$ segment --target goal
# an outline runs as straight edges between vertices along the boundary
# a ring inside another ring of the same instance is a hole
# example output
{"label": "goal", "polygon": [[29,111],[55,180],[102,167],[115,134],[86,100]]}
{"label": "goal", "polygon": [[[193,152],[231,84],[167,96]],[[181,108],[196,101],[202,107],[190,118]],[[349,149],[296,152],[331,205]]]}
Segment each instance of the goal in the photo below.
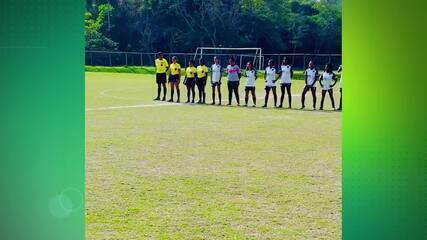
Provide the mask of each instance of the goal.
{"label": "goal", "polygon": [[211,47],[198,47],[195,52],[193,60],[200,58],[204,58],[207,64],[211,64],[213,57],[217,57],[221,59],[222,64],[227,63],[228,58],[232,56],[236,59],[236,63],[243,69],[248,61],[252,61],[255,68],[259,69],[263,69],[263,65],[262,48],[233,48]]}

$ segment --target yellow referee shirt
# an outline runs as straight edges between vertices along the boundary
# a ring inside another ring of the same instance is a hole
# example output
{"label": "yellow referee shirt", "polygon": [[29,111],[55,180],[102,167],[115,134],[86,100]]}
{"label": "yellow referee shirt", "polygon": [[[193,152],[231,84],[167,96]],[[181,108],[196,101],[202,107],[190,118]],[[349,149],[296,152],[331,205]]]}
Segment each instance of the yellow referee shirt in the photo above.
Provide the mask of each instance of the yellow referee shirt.
{"label": "yellow referee shirt", "polygon": [[197,72],[197,71],[196,67],[192,66],[193,67],[187,67],[186,70],[186,74],[187,78],[194,78]]}
{"label": "yellow referee shirt", "polygon": [[197,68],[197,77],[200,78],[206,77],[208,72],[208,67],[207,69],[206,65],[201,66],[200,64]]}
{"label": "yellow referee shirt", "polygon": [[156,71],[156,73],[166,73],[167,69],[168,65],[169,67],[167,60],[164,58],[161,60],[157,58],[155,61]]}
{"label": "yellow referee shirt", "polygon": [[170,66],[170,74],[172,75],[176,75],[180,74],[181,68],[180,64],[178,63],[172,63]]}

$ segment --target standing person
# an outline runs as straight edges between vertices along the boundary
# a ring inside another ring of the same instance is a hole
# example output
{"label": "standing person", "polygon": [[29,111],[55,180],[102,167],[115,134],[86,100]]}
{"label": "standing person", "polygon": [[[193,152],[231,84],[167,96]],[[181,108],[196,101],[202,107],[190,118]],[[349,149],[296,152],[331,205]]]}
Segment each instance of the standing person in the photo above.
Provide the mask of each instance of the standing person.
{"label": "standing person", "polygon": [[219,59],[216,57],[214,57],[214,63],[211,67],[211,76],[212,96],[212,101],[213,99],[212,105],[216,104],[215,103],[215,88],[217,88],[218,93],[219,101],[218,105],[221,105],[221,87],[222,69]]}
{"label": "standing person", "polygon": [[265,93],[266,91],[265,98],[265,105],[264,103],[263,108],[267,107],[270,90],[272,91],[274,99],[274,107],[277,107],[277,99],[276,86],[276,82],[279,78],[280,77],[274,65],[274,62],[271,58],[268,62],[268,66],[265,70]]}
{"label": "standing person", "polygon": [[342,109],[342,66],[341,64],[337,71],[339,73],[341,73],[339,87],[340,85],[340,101],[338,110],[341,111]]}
{"label": "standing person", "polygon": [[197,67],[197,75],[196,84],[198,88],[199,94],[199,100],[197,103],[201,104],[205,104],[205,100],[206,96],[205,88],[207,80],[208,69],[203,58],[200,58],[199,60],[199,64]]}
{"label": "standing person", "polygon": [[197,70],[195,66],[194,68],[194,61],[192,60],[189,61],[189,65],[186,69],[186,75],[184,81],[185,86],[186,84],[187,90],[187,102],[185,103],[189,103],[190,101],[190,96],[192,92],[192,101],[190,102],[194,103],[195,101],[195,87]]}
{"label": "standing person", "polygon": [[240,102],[238,89],[240,80],[240,66],[236,65],[234,57],[230,57],[229,60],[229,65],[228,65],[226,70],[228,74],[228,84],[227,82],[228,88],[228,105],[231,105],[233,91],[237,102],[237,106],[240,106]]}
{"label": "standing person", "polygon": [[247,80],[246,78],[245,95],[245,105],[243,106],[247,107],[248,105],[249,96],[249,92],[251,93],[253,101],[253,107],[256,107],[256,103],[255,86],[255,82],[257,78],[256,71],[254,68],[253,64],[252,62],[248,62],[246,66],[246,69],[245,73]]}
{"label": "standing person", "polygon": [[172,62],[169,69],[170,69],[169,81],[171,92],[171,98],[167,101],[169,102],[173,102],[174,95],[174,91],[176,88],[177,94],[177,101],[179,104],[180,100],[180,91],[179,86],[181,74],[181,67],[179,63],[177,61],[177,57],[175,56],[172,57]]}
{"label": "standing person", "polygon": [[287,91],[288,97],[288,108],[291,109],[292,102],[291,89],[291,80],[293,77],[293,70],[291,66],[289,65],[289,61],[286,57],[282,62],[282,64],[280,70],[281,78],[280,76],[281,95],[279,108],[283,108],[283,103],[286,91]]}
{"label": "standing person", "polygon": [[163,58],[163,54],[164,53],[160,52],[157,54],[158,58],[155,61],[156,74],[157,92],[157,97],[153,100],[160,100],[161,88],[162,86],[164,91],[162,101],[165,101],[167,92],[166,83],[167,76],[166,75],[169,66],[167,60]]}
{"label": "standing person", "polygon": [[308,91],[311,90],[313,98],[313,110],[316,110],[316,88],[315,84],[317,79],[318,73],[318,72],[315,68],[314,62],[310,60],[309,64],[309,68],[305,70],[305,74],[304,72],[305,78],[305,86],[302,93],[302,97],[301,102],[302,100],[302,105],[301,109],[304,109],[305,107],[305,96]]}
{"label": "standing person", "polygon": [[320,110],[323,110],[325,96],[327,91],[328,92],[331,100],[332,106],[332,107],[335,111],[335,106],[333,94],[333,88],[335,85],[337,81],[337,79],[334,73],[333,74],[332,66],[329,62],[328,64],[326,64],[324,73],[321,75],[319,81],[322,88],[322,94]]}

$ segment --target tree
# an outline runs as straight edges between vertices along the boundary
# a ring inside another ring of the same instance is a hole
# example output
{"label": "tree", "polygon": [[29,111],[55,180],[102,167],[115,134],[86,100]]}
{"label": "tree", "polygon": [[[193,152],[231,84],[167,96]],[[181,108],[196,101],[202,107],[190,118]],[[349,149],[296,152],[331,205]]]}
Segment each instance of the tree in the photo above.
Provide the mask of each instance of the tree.
{"label": "tree", "polygon": [[94,50],[116,50],[117,43],[108,38],[102,33],[100,31],[104,24],[104,20],[107,14],[113,10],[113,7],[109,4],[102,4],[97,7],[98,12],[96,17],[88,11],[86,11],[85,16],[85,34],[86,44],[85,48]]}

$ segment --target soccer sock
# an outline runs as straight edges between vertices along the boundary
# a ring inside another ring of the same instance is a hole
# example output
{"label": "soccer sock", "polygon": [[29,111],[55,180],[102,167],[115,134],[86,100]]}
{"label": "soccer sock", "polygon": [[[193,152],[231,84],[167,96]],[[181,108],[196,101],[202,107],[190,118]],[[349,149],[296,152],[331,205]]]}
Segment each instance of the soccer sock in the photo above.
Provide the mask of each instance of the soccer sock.
{"label": "soccer sock", "polygon": [[215,102],[215,89],[213,86],[212,91],[212,98],[214,104]]}
{"label": "soccer sock", "polygon": [[173,100],[174,93],[174,89],[172,86],[171,90],[171,94],[169,95],[171,95],[170,99]]}
{"label": "soccer sock", "polygon": [[192,102],[196,101],[195,100],[195,88],[194,85],[191,89],[192,93]]}
{"label": "soccer sock", "polygon": [[177,88],[177,100],[180,101],[180,90],[181,89]]}
{"label": "soccer sock", "polygon": [[253,104],[256,105],[256,96],[253,96]]}
{"label": "soccer sock", "polygon": [[166,98],[167,93],[167,89],[166,84],[163,84],[163,89],[164,93],[163,98]]}
{"label": "soccer sock", "polygon": [[277,106],[277,96],[276,91],[273,91],[274,102],[274,106]]}
{"label": "soccer sock", "polygon": [[157,93],[157,98],[160,98],[161,90],[161,86],[162,85],[158,84]]}
{"label": "soccer sock", "polygon": [[187,87],[187,101],[190,101],[190,93],[191,89]]}

